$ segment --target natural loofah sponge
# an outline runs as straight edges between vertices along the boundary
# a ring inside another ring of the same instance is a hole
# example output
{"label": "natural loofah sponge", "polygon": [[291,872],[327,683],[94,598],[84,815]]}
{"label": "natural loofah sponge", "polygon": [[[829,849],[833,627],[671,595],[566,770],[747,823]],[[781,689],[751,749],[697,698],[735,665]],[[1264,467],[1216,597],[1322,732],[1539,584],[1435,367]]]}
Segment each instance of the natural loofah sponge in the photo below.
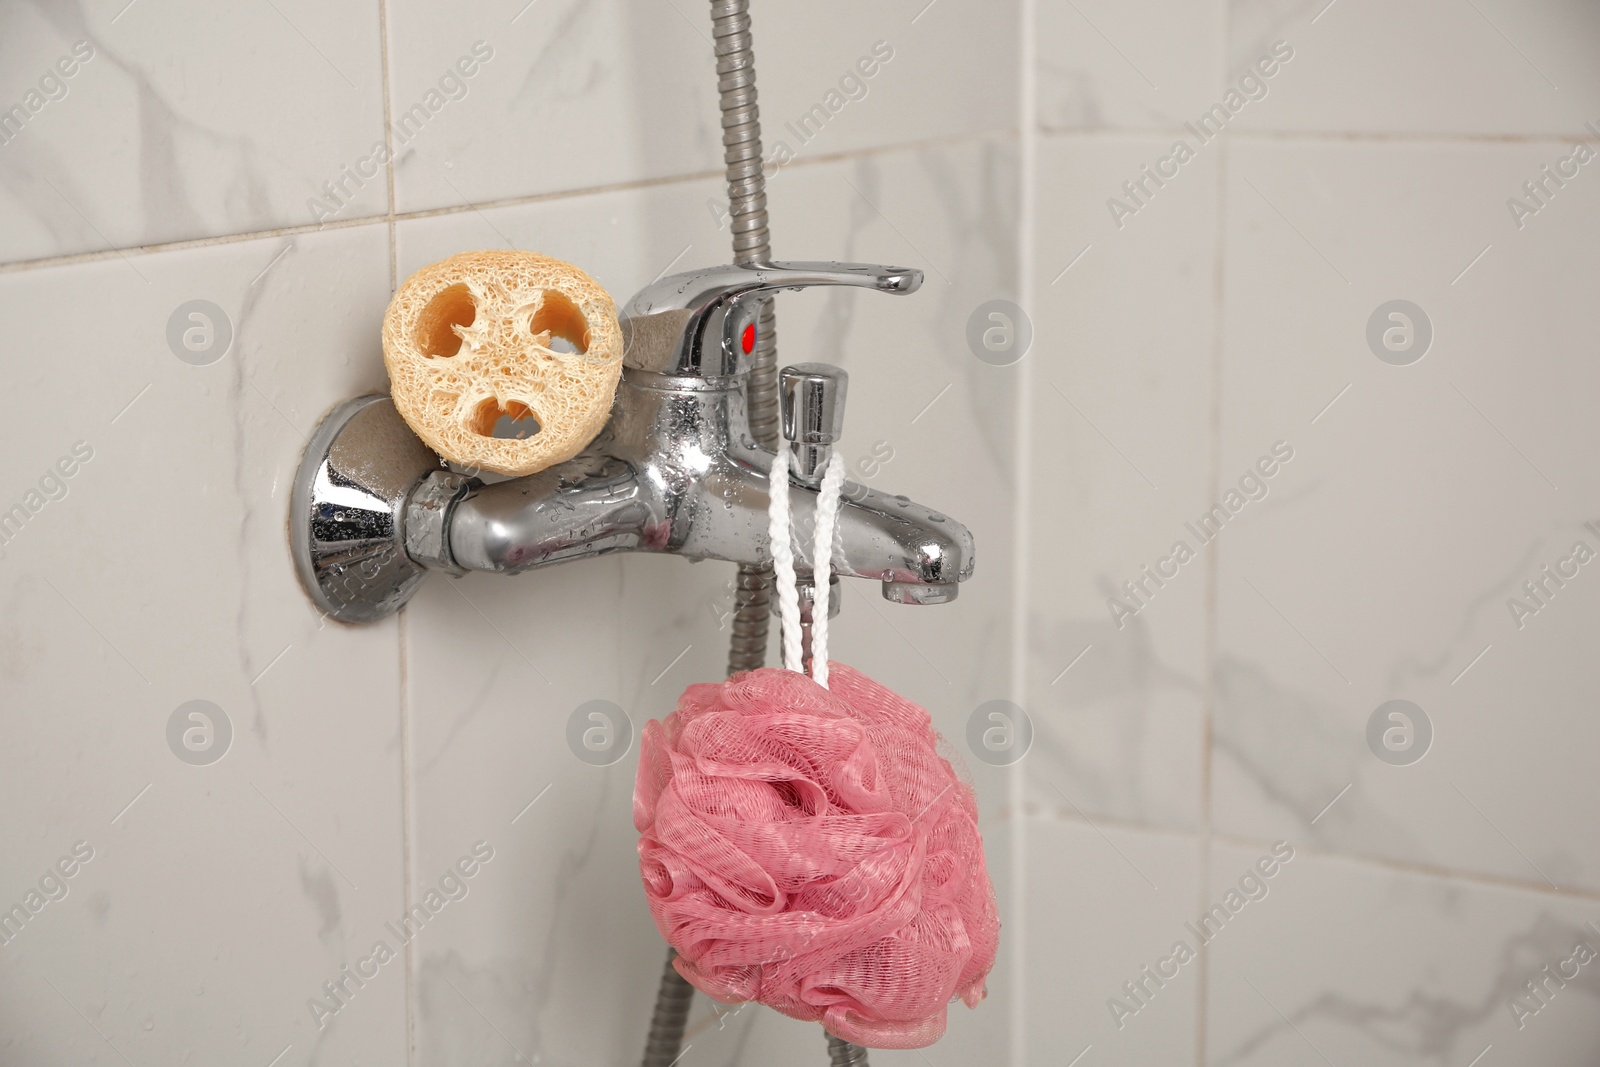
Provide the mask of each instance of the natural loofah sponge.
{"label": "natural loofah sponge", "polygon": [[645,726],[633,803],[640,864],[649,907],[660,932],[678,951],[675,967],[692,985],[723,1002],[759,1001],[797,1019],[820,1020],[833,1035],[873,1048],[919,1048],[935,1042],[945,1031],[947,1004],[958,995],[971,1007],[983,998],[998,944],[999,923],[992,886],[986,873],[973,793],[936,749],[939,740],[926,711],[849,667],[834,663],[827,690],[799,672],[764,667],[720,683],[689,686],[672,715]]}
{"label": "natural loofah sponge", "polygon": [[394,405],[409,426],[432,449],[456,464],[506,475],[527,475],[574,457],[604,428],[621,371],[623,344],[614,304],[608,293],[580,268],[533,252],[490,250],[458,254],[415,272],[396,292],[385,315],[382,338]]}

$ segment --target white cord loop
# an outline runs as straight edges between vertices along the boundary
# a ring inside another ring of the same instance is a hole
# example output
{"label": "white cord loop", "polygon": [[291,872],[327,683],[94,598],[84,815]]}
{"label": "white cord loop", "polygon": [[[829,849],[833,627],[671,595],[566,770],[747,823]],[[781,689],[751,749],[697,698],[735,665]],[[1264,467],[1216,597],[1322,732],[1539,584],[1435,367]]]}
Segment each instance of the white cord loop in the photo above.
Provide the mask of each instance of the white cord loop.
{"label": "white cord loop", "polygon": [[844,478],[844,465],[841,457],[835,453],[829,460],[819,492],[813,548],[814,597],[812,631],[812,678],[823,688],[828,688],[828,642],[831,584],[831,555]]}
{"label": "white cord loop", "polygon": [[775,455],[769,478],[769,536],[779,603],[784,668],[803,674],[799,603],[790,527],[789,486],[789,457],[787,449],[780,446]]}
{"label": "white cord loop", "polygon": [[[781,622],[784,669],[804,673],[798,590],[794,562],[789,495],[789,454],[781,447],[774,456],[769,479],[769,533]],[[826,689],[828,681],[828,630],[833,539],[841,503],[844,468],[843,459],[835,453],[830,459],[818,495],[812,551],[814,594],[812,617],[812,679]]]}

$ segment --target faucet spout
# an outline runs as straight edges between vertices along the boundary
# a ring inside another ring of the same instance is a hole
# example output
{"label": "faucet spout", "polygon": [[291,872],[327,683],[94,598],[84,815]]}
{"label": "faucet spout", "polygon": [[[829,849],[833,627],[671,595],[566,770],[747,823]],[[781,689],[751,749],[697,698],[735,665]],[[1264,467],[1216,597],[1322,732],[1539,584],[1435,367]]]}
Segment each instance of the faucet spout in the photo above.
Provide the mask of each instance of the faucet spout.
{"label": "faucet spout", "polygon": [[[766,533],[772,453],[755,448],[724,454],[700,473],[671,468],[658,453],[646,461],[609,454],[614,442],[545,472],[489,486],[473,486],[450,509],[447,518],[417,513],[420,520],[447,522],[447,558],[452,567],[509,574],[577,559],[623,551],[665,552],[694,560],[713,559],[759,565],[772,562]],[[837,525],[833,569],[837,574],[880,581],[885,598],[904,603],[929,604],[950,602],[974,569],[974,541],[963,524],[908,499],[847,482]],[[789,489],[797,572],[809,577],[819,490],[796,482]]]}
{"label": "faucet spout", "polygon": [[512,574],[539,566],[620,551],[664,548],[671,526],[661,502],[642,484],[631,464],[615,457],[583,455],[547,471],[477,489],[456,504],[449,517],[448,552],[457,566],[473,570]]}
{"label": "faucet spout", "polygon": [[907,499],[847,483],[846,490],[858,490],[845,501],[839,517],[841,572],[880,580],[884,597],[894,602],[918,604],[946,603],[956,598],[960,584],[972,576],[975,565],[975,541],[969,529],[960,522]]}
{"label": "faucet spout", "polygon": [[[836,526],[832,570],[840,575],[879,580],[886,598],[901,603],[934,604],[955,600],[959,583],[971,577],[976,559],[973,535],[962,523],[908,499],[847,482]],[[771,563],[770,544],[766,536],[772,453],[755,449],[739,456],[727,456],[715,471],[709,472],[679,510],[669,550],[696,559],[711,558],[758,565]],[[811,576],[811,549],[820,494],[818,488],[792,481],[789,493],[797,574]]]}

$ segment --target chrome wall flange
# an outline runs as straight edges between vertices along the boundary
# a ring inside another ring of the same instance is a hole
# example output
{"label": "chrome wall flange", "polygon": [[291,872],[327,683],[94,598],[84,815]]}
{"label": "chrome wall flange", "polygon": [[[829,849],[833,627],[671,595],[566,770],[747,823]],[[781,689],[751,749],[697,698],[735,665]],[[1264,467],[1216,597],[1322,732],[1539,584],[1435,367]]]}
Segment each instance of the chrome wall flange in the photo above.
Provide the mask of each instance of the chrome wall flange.
{"label": "chrome wall flange", "polygon": [[330,411],[313,434],[298,469],[292,491],[289,533],[297,570],[305,590],[321,611],[342,622],[361,623],[376,621],[396,612],[415,592],[427,571],[408,556],[404,543],[404,512],[413,489],[428,475],[441,469],[441,461],[407,426],[386,395],[373,394],[350,399]]}

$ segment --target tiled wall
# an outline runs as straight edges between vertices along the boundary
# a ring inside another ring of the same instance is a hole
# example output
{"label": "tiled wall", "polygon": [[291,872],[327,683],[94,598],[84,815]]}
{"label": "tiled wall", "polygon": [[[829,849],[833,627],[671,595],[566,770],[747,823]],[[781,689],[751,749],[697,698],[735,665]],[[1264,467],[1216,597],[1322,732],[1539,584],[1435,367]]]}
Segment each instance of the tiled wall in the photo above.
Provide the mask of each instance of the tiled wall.
{"label": "tiled wall", "polygon": [[[685,683],[719,678],[726,664],[732,567],[614,556],[515,579],[431,580],[401,618],[355,629],[320,619],[297,585],[286,535],[289,486],[307,436],[335,402],[385,385],[377,330],[395,280],[456,250],[532,248],[582,264],[620,301],[661,274],[730,258],[709,15],[704,3],[546,0],[455,6],[416,2],[0,4],[0,103],[45,101],[0,147],[0,307],[11,327],[0,406],[4,504],[28,515],[0,557],[0,902],[22,903],[61,856],[74,873],[0,951],[0,1064],[584,1064],[637,1062],[665,950],[642,901],[631,825],[632,755],[606,768],[580,763],[565,743],[568,714],[597,697],[623,705],[636,728],[668,711]],[[1017,79],[951,79],[966,64],[1012,70],[1019,26],[975,0],[860,8],[757,4],[757,56],[769,151],[789,150],[770,186],[774,250],[786,258],[910,262],[929,271],[925,291],[906,301],[836,290],[782,298],[780,358],[839,362],[852,373],[845,458],[878,460],[870,483],[949,512],[972,526],[981,549],[979,576],[952,607],[909,609],[852,586],[835,632],[837,654],[928,706],[944,733],[961,738],[970,709],[1010,687],[1015,376],[974,359],[963,337],[970,308],[1017,286]],[[821,1032],[757,1008],[720,1013],[698,998],[684,1065],[826,1062]],[[473,848],[492,853],[453,901],[327,1019],[307,1005],[373,946]],[[945,1053],[977,1059],[1008,1047],[1013,997],[1003,969],[982,1011],[955,1010]],[[222,760],[191,766],[169,748],[168,719],[196,698],[219,706],[233,731]],[[168,320],[192,299],[219,307],[233,335],[219,358],[175,355]],[[974,762],[995,873],[1008,900],[1007,772]],[[869,57],[873,75],[844,85],[839,112],[803,142],[788,129]]]}
{"label": "tiled wall", "polygon": [[[1231,4],[1038,0],[1036,212],[1029,533],[1026,703],[1040,731],[1027,769],[1025,1051],[1028,1064],[1587,1065],[1600,1059],[1600,973],[1571,959],[1579,941],[1600,950],[1594,644],[1600,603],[1582,568],[1519,625],[1507,601],[1583,542],[1599,551],[1592,409],[1600,396],[1590,319],[1599,272],[1600,180],[1581,166],[1520,229],[1506,201],[1582,142],[1600,152],[1599,14],[1592,4],[1236,0]],[[1419,705],[1433,728],[1425,759],[1400,766],[1381,760],[1367,742],[1369,718],[1394,698]],[[1373,311],[1394,298],[1414,302],[1432,323],[1431,347],[1380,359],[1366,338]],[[1221,137],[1203,141],[1191,127],[1255,68]],[[1226,524],[1207,544],[1190,526],[1220,503]],[[1280,841],[1295,857],[1263,878],[1255,865]],[[1219,902],[1228,922],[1202,938],[1189,928]],[[1127,196],[1146,165],[1169,176]]]}
{"label": "tiled wall", "polygon": [[[1600,873],[1592,642],[1600,612],[1585,566],[1519,620],[1506,603],[1600,525],[1587,458],[1600,373],[1590,369],[1599,203],[1586,165],[1519,227],[1505,203],[1600,125],[1600,18],[1586,2],[1071,0],[758,3],[754,15],[766,142],[794,155],[770,180],[774,248],[781,257],[905,261],[928,269],[925,291],[901,302],[843,290],[782,298],[780,358],[834,360],[852,372],[846,458],[893,452],[871,483],[950,511],[978,536],[979,573],[954,606],[912,610],[852,588],[835,638],[844,658],[921,702],[958,747],[978,704],[1011,695],[1032,715],[1033,748],[1012,768],[969,757],[1007,933],[987,1004],[952,1010],[950,1036],[924,1053],[873,1053],[877,1063],[1592,1065],[1600,1046],[1600,960],[1533,1000],[1523,987],[1599,938]],[[638,726],[725,664],[730,567],[618,556],[511,579],[431,580],[400,618],[358,629],[320,620],[298,589],[285,535],[288,487],[307,435],[338,400],[384,386],[376,326],[398,278],[467,247],[530,247],[580,263],[621,299],[664,271],[727,259],[709,15],[683,0],[202,4],[191,0],[0,3],[0,108],[29,111],[0,147],[0,306],[11,329],[0,408],[0,508],[27,512],[0,555],[0,904],[43,902],[0,952],[0,1064],[626,1064],[638,1057],[663,951],[639,894],[629,811],[633,759],[593,768],[566,749],[567,714],[595,697],[620,703]],[[822,1063],[817,1030],[756,1007],[725,1013],[698,999],[684,1065]],[[494,856],[412,942],[320,1025],[306,1004],[476,846]],[[1021,302],[1035,331],[1028,358],[1001,368],[975,358],[964,336],[974,307],[996,297]],[[1426,759],[1386,764],[1368,744],[1368,718],[1388,699],[1414,701],[1432,724]],[[1368,346],[1368,317],[1393,298],[1421,306],[1434,335],[1423,359],[1395,366]],[[198,698],[222,708],[233,733],[216,763],[183,763],[167,737],[174,710]],[[167,334],[175,310],[197,299],[221,308],[232,336],[216,359],[179,359]],[[790,128],[875,47],[893,53],[814,137]],[[1189,128],[1261,61],[1223,135],[1203,142]],[[1202,944],[1189,925],[1231,898],[1237,911]],[[1220,503],[1228,520],[1207,544],[1188,528]]]}

